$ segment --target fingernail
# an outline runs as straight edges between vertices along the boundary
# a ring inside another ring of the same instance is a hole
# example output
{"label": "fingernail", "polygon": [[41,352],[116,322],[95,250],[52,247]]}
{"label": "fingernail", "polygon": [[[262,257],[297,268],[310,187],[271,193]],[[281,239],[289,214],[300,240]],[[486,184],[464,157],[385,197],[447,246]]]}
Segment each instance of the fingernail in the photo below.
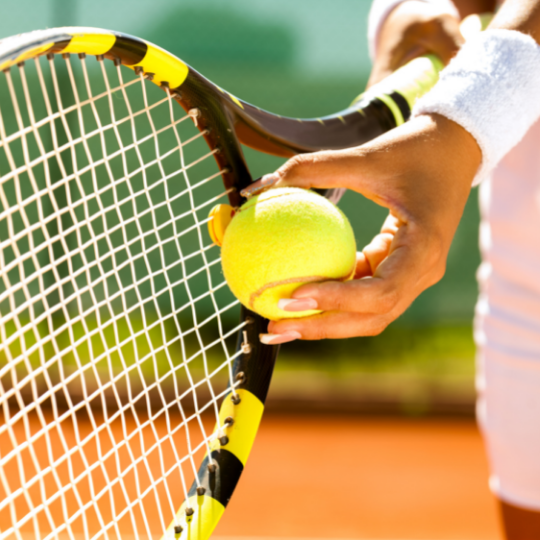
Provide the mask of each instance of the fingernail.
{"label": "fingernail", "polygon": [[290,331],[280,334],[260,334],[259,336],[261,343],[269,345],[274,345],[281,344],[293,341],[301,338],[302,337],[300,333],[296,331]]}
{"label": "fingernail", "polygon": [[267,174],[262,177],[254,182],[249,186],[245,188],[240,192],[241,196],[248,198],[257,194],[268,188],[275,184],[278,180],[278,176],[275,174]]}
{"label": "fingernail", "polygon": [[278,302],[278,308],[285,311],[294,312],[318,309],[318,304],[316,300],[312,298],[302,298],[300,299],[280,299]]}

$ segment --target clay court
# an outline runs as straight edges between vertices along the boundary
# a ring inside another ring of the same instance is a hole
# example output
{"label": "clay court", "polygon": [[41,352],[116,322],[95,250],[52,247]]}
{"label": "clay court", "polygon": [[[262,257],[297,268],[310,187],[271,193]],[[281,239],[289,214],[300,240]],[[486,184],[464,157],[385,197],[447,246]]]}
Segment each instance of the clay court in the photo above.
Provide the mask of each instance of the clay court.
{"label": "clay court", "polygon": [[[213,537],[219,540],[260,538],[356,540],[495,540],[500,538],[495,502],[487,487],[487,464],[480,435],[473,419],[417,419],[315,414],[293,415],[268,414],[264,418],[245,472],[224,516]],[[162,470],[156,450],[147,454],[147,466],[138,460],[139,485],[132,473],[123,473],[128,496],[135,499],[137,490],[150,486],[149,478],[143,471],[150,470],[153,477],[159,479]],[[131,452],[140,456],[142,448],[137,441],[150,448],[154,440],[152,430],[144,428],[141,432],[144,442],[136,436],[129,443]],[[132,462],[123,446],[118,454],[106,459],[104,465],[111,478],[116,478],[117,457],[127,465]],[[108,435],[101,430],[99,437],[103,449],[110,448],[109,434],[119,442],[125,439],[120,423],[115,423]],[[144,500],[152,529],[159,530],[159,510],[152,505],[153,498],[150,493]],[[181,486],[173,474],[167,482],[172,497],[178,502],[183,499]],[[90,475],[97,492],[105,486],[104,479],[97,469]],[[54,521],[62,522],[60,500],[50,506]],[[166,470],[175,464],[175,455],[169,449],[163,453]],[[117,486],[110,491],[120,508],[124,497]],[[85,446],[86,457],[92,459],[98,438]],[[13,485],[18,482],[17,467],[5,470]],[[92,437],[91,425],[81,422],[79,427],[83,435]],[[111,512],[106,507],[107,497],[103,496],[99,503],[103,518]],[[79,459],[73,461],[77,474],[84,473],[86,465]],[[79,495],[89,489],[89,479],[78,483]],[[156,433],[165,434],[167,429],[163,422],[155,422]],[[51,475],[44,475],[44,484],[54,489]],[[47,459],[45,446],[37,453],[38,459]],[[58,467],[58,474],[68,475],[67,468]],[[55,444],[55,453],[62,455],[61,445]],[[158,483],[156,487],[162,496],[164,484]],[[26,529],[26,538],[32,538],[31,529]],[[19,507],[23,511],[24,502],[19,498]],[[66,431],[70,444],[73,435]]]}
{"label": "clay court", "polygon": [[487,462],[478,430],[473,420],[421,420],[318,416],[266,416],[263,422],[245,473],[214,537],[253,537],[313,539],[494,540],[501,538],[495,504],[487,486]]}

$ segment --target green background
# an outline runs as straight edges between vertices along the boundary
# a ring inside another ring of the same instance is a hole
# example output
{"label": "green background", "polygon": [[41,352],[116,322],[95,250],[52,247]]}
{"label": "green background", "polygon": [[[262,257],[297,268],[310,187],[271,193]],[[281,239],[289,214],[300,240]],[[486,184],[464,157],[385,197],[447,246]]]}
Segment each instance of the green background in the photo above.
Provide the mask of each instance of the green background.
{"label": "green background", "polygon": [[[322,116],[346,107],[364,88],[370,69],[366,37],[367,16],[371,1],[365,0],[201,0],[19,0],[4,2],[0,26],[0,37],[42,28],[65,25],[94,26],[130,33],[151,41],[176,54],[223,88],[248,101],[276,113],[298,117]],[[379,337],[327,343],[318,350],[308,344],[285,346],[283,359],[289,358],[290,369],[305,369],[305,361],[312,369],[321,369],[339,357],[348,370],[355,369],[372,376],[379,374],[414,374],[431,382],[454,376],[461,377],[468,389],[472,389],[473,357],[471,323],[477,291],[475,271],[479,263],[477,193],[473,191],[451,249],[446,274],[442,281],[421,295],[404,315]],[[352,222],[359,246],[365,245],[377,231],[386,215],[384,210],[354,193],[347,193],[340,205]],[[246,151],[254,178],[275,169],[283,160]]]}

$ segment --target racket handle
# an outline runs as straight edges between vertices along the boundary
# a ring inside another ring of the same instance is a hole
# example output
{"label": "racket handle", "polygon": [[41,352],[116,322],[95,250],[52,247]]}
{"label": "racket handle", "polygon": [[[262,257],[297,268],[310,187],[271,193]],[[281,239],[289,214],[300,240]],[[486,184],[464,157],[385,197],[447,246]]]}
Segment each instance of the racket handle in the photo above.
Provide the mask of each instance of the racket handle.
{"label": "racket handle", "polygon": [[438,80],[440,71],[444,68],[443,62],[436,56],[431,54],[416,58],[397,70],[356,98],[352,106],[377,99],[383,102],[391,111],[395,119],[396,126],[403,124],[409,117],[416,100],[430,90]]}

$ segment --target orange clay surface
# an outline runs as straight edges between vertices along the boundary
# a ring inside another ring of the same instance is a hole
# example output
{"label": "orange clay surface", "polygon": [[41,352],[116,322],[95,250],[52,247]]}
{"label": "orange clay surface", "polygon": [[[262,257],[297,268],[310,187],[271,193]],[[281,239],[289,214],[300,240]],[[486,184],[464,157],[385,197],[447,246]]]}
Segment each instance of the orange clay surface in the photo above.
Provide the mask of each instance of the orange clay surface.
{"label": "orange clay surface", "polygon": [[[263,421],[243,477],[214,536],[214,540],[247,540],[253,538],[327,539],[456,540],[500,540],[495,502],[487,488],[487,465],[481,438],[473,421],[388,419],[320,415],[294,416],[266,415]],[[161,458],[167,470],[176,463],[175,453],[165,444],[159,453],[154,451],[137,464],[139,491],[132,471],[124,477],[125,491],[120,491],[116,483],[111,493],[119,509],[125,506],[125,497],[135,500],[150,485],[145,463],[155,478],[161,478]],[[103,469],[112,478],[116,478],[117,462],[128,466],[134,459],[123,449],[104,461],[102,469],[92,469],[91,475],[95,491],[99,492],[106,484]],[[167,434],[166,425],[160,420],[130,439],[130,450],[136,458],[142,454],[141,439],[152,444],[156,434]],[[165,486],[176,505],[183,500],[182,486],[177,475],[173,473],[164,484],[158,482],[155,491],[166,505]],[[124,440],[122,426],[112,423],[109,431],[99,431],[99,440],[103,451],[110,449],[112,436],[116,446]],[[144,500],[145,513],[153,530],[160,530],[159,512],[152,490]],[[110,523],[112,508],[106,495],[99,499],[98,507],[105,522]],[[14,489],[20,482],[17,464],[4,468],[9,483]],[[93,464],[97,456],[96,438],[90,438],[83,452]],[[36,457],[46,465],[48,454],[42,438],[34,444]],[[63,448],[53,430],[49,433],[55,460],[62,456]],[[60,500],[48,507],[56,523],[63,523],[61,505]],[[71,461],[75,476],[83,474],[87,469],[77,453]],[[57,492],[53,477],[49,474],[42,480],[49,497]],[[22,452],[26,476],[31,477],[35,472],[28,452]],[[78,482],[78,493],[86,501],[90,495],[88,480]],[[178,455],[185,453],[185,437],[180,436],[173,439]],[[80,422],[81,438],[89,437],[93,431],[89,422]],[[13,426],[17,441],[25,440],[22,421]],[[71,491],[66,494],[66,505],[73,510],[78,507]],[[18,497],[16,505],[21,516],[27,512],[24,497]],[[40,500],[41,486],[37,484],[28,492],[36,501]],[[71,448],[74,443],[74,434],[67,425],[64,436]],[[0,528],[11,521],[7,508],[0,516]],[[91,519],[88,525],[94,534],[100,530],[99,520]],[[9,451],[11,438],[0,439],[2,451]],[[67,479],[67,467],[59,466],[57,473]],[[24,529],[25,540],[34,538],[32,531]],[[39,422],[29,422],[33,432],[39,428]],[[81,523],[74,522],[73,529],[82,533]],[[207,421],[205,429],[210,433],[213,422]],[[0,501],[6,495],[0,482]],[[135,512],[135,519],[142,525],[139,513]],[[128,422],[128,432],[136,426]]]}
{"label": "orange clay surface", "polygon": [[430,420],[370,419],[354,417],[310,416],[287,417],[265,416],[244,475],[214,537],[268,537],[324,539],[461,540],[501,539],[495,502],[487,487],[488,469],[481,437],[474,422],[465,420]]}

